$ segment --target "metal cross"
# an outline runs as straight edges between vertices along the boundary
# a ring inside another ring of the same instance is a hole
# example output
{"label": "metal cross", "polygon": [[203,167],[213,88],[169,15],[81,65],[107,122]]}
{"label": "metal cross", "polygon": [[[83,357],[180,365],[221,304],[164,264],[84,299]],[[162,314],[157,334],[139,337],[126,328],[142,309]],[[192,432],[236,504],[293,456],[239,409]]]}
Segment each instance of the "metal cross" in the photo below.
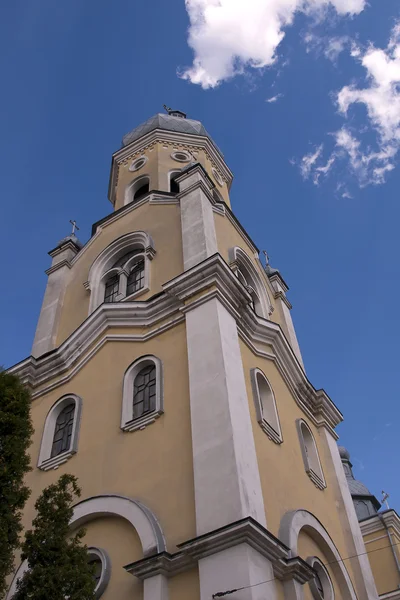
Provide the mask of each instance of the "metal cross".
{"label": "metal cross", "polygon": [[266,265],[269,265],[269,262],[270,258],[266,250],[264,250],[262,251],[265,257],[266,263]]}
{"label": "metal cross", "polygon": [[74,235],[75,233],[75,229],[78,230],[80,229],[77,225],[75,220],[70,220],[70,222],[72,225],[72,231],[71,235]]}
{"label": "metal cross", "polygon": [[387,499],[389,498],[389,494],[382,490],[382,493],[383,497],[381,501],[381,503],[385,503],[385,504],[388,510],[389,509],[389,505]]}

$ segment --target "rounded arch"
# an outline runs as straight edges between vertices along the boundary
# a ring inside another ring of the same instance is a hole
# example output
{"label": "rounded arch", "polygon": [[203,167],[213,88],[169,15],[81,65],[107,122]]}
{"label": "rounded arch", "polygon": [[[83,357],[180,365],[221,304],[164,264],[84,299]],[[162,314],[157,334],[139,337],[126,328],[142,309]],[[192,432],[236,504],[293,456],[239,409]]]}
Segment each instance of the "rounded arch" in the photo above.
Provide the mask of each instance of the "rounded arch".
{"label": "rounded arch", "polygon": [[236,246],[230,249],[229,253],[230,263],[234,265],[246,281],[249,292],[252,297],[255,312],[262,317],[268,319],[271,312],[271,303],[266,283],[262,279],[254,265],[252,260],[242,248]]}
{"label": "rounded arch", "polygon": [[343,600],[358,600],[351,580],[341,556],[332,539],[327,531],[322,524],[313,514],[306,510],[300,509],[301,510],[291,511],[285,514],[281,521],[279,533],[279,539],[290,548],[293,556],[298,556],[298,540],[300,532],[304,530],[318,545],[330,563],[333,571],[336,577],[343,595]]}
{"label": "rounded arch", "polygon": [[168,172],[168,191],[172,193],[179,193],[179,184],[175,181],[175,177],[179,175],[179,173],[180,175],[182,170],[176,168]]}
{"label": "rounded arch", "polygon": [[[139,501],[122,496],[116,495],[101,495],[89,498],[78,503],[74,507],[73,517],[70,522],[70,527],[72,531],[101,516],[116,516],[125,519],[137,531],[142,547],[144,557],[154,554],[166,551],[166,545],[164,535],[160,525],[153,512]],[[21,578],[28,568],[28,564],[25,559],[20,565],[15,574],[5,600],[11,600],[17,589],[17,581]],[[144,600],[150,600],[145,593]]]}
{"label": "rounded arch", "polygon": [[124,205],[128,204],[135,200],[137,200],[144,195],[149,192],[150,188],[150,178],[148,174],[143,174],[138,177],[128,184],[125,190],[124,201]]}
{"label": "rounded arch", "polygon": [[89,309],[89,313],[93,312],[102,302],[104,293],[102,282],[103,275],[113,267],[116,262],[129,250],[142,250],[145,256],[145,266],[148,272],[149,262],[153,257],[155,253],[154,244],[153,240],[149,234],[143,231],[136,231],[124,235],[110,243],[96,258],[92,264],[89,271],[87,287],[91,293]]}

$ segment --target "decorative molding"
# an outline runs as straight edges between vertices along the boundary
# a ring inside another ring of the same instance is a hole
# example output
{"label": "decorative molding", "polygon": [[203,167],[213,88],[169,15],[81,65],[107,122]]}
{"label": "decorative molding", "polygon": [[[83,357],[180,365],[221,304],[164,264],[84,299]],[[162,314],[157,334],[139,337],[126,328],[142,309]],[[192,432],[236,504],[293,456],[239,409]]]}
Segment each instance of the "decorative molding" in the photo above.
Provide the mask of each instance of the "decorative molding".
{"label": "decorative molding", "polygon": [[49,275],[54,272],[61,268],[66,267],[71,270],[72,265],[70,261],[66,259],[64,259],[59,262],[53,265],[45,271],[45,275]]}
{"label": "decorative molding", "polygon": [[[277,444],[281,444],[283,441],[275,397],[271,386],[265,374],[259,368],[253,368],[250,372],[252,386],[253,398],[256,410],[257,420],[261,428],[267,435],[270,440]],[[264,405],[259,385],[258,377],[261,376],[269,390],[270,394],[269,402],[270,406],[266,408],[273,412],[271,421],[275,420],[276,424],[276,430],[264,415]]]}
{"label": "decorative molding", "polygon": [[364,536],[380,531],[385,530],[382,520],[383,520],[386,526],[393,528],[395,534],[400,538],[400,517],[394,509],[388,509],[390,510],[383,511],[379,513],[379,516],[373,516],[360,522],[359,523],[362,534]]}
{"label": "decorative molding", "polygon": [[274,575],[281,580],[295,579],[303,584],[316,576],[314,571],[301,557],[291,557],[289,548],[250,516],[241,520],[178,545],[179,551],[173,554],[165,552],[129,564],[124,567],[126,571],[142,580],[161,574],[167,577],[172,577],[179,573],[194,567],[200,559],[213,555],[240,544],[247,544],[273,563]]}
{"label": "decorative molding", "polygon": [[[307,423],[302,419],[297,419],[296,423],[302,456],[306,473],[317,488],[321,490],[325,489],[327,487],[325,481],[319,456],[318,448],[313,435]],[[311,444],[307,444],[306,438],[308,434]],[[307,435],[305,436],[302,429],[305,429]]]}
{"label": "decorative molding", "polygon": [[[9,369],[32,387],[33,399],[69,380],[109,340],[143,341],[151,338],[183,321],[185,312],[210,299],[209,294],[217,295],[237,321],[239,335],[255,354],[274,361],[298,405],[317,426],[326,426],[336,438],[333,428],[342,421],[342,415],[323,390],[316,391],[306,377],[279,325],[257,316],[248,306],[250,299],[247,291],[220,255],[216,254],[163,285],[164,293],[145,301],[102,304],[56,349],[37,358],[30,357]],[[113,327],[127,327],[127,334],[112,335]],[[133,331],[145,327],[146,333]]]}
{"label": "decorative molding", "polygon": [[88,554],[96,557],[100,559],[102,565],[101,570],[100,578],[95,589],[95,596],[96,600],[100,598],[106,589],[110,579],[111,573],[111,563],[110,558],[107,552],[103,549],[95,547],[88,547]]}
{"label": "decorative molding", "polygon": [[382,600],[400,600],[400,589],[398,589],[387,593],[385,593],[379,596],[379,599]]}
{"label": "decorative molding", "polygon": [[118,181],[118,172],[121,164],[126,164],[127,161],[138,153],[142,153],[152,148],[158,143],[162,143],[166,142],[174,148],[182,144],[182,140],[188,140],[188,144],[182,146],[191,151],[203,151],[213,166],[219,170],[226,181],[229,189],[233,179],[233,175],[224,160],[220,152],[209,138],[204,136],[179,132],[175,132],[159,129],[155,129],[127,146],[122,148],[113,154],[109,184],[108,197],[112,204],[115,204],[115,191]]}

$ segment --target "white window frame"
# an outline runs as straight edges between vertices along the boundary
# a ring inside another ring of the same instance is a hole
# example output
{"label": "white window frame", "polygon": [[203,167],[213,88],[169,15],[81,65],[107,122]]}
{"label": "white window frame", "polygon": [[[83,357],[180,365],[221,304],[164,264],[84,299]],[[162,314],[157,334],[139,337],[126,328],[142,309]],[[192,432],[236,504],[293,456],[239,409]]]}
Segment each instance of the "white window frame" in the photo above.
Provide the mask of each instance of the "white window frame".
{"label": "white window frame", "polygon": [[88,547],[87,551],[89,556],[94,555],[100,559],[102,564],[101,576],[99,581],[95,589],[95,596],[96,600],[100,598],[106,589],[110,579],[111,573],[111,563],[110,558],[107,552],[103,549],[96,547]]}
{"label": "white window frame", "polygon": [[[106,279],[115,272],[120,274],[119,301],[125,299],[128,273],[127,268],[140,257],[144,258],[144,286],[129,296],[129,301],[150,290],[151,273],[150,266],[152,260],[155,255],[154,243],[151,237],[146,232],[140,231],[125,234],[113,242],[103,250],[93,263],[89,272],[88,280],[85,284],[85,288],[90,290],[89,315],[104,302],[105,287]],[[125,254],[130,250],[136,249],[141,251],[126,262],[123,268],[115,268],[113,265]]]}
{"label": "white window frame", "polygon": [[[272,387],[264,373],[258,368],[254,368],[250,371],[253,396],[255,405],[257,420],[260,426],[270,439],[277,444],[281,444],[283,441],[282,433],[279,419],[276,402]],[[268,399],[269,404],[268,409],[269,415],[264,407],[258,380],[259,376],[263,379],[269,390],[270,396]]]}
{"label": "white window frame", "polygon": [[168,172],[168,191],[171,192],[171,182],[174,177],[180,174],[181,174],[182,170],[176,169],[174,169]]}
{"label": "white window frame", "polygon": [[[302,419],[297,419],[296,423],[305,470],[309,477],[316,487],[322,490],[326,488],[326,484],[318,451],[314,436],[308,424]],[[308,432],[305,436],[304,431]]]}
{"label": "white window frame", "polygon": [[320,559],[314,556],[307,558],[306,562],[317,572],[323,588],[324,596],[321,595],[318,589],[314,578],[309,581],[309,584],[312,595],[315,600],[334,600],[335,597],[334,590],[331,579],[324,565]]}
{"label": "white window frame", "polygon": [[[44,426],[41,443],[37,467],[45,471],[58,468],[60,465],[68,461],[78,450],[78,441],[82,407],[82,399],[78,396],[74,394],[67,394],[59,399],[52,407],[47,415]],[[53,444],[55,429],[58,416],[65,407],[71,403],[72,400],[75,404],[74,420],[70,445],[69,449],[51,458],[51,453]]]}
{"label": "white window frame", "polygon": [[[163,414],[163,372],[162,363],[160,359],[152,355],[146,355],[139,358],[132,363],[125,372],[123,384],[122,412],[121,421],[121,430],[131,432],[144,428],[153,422]],[[137,418],[133,418],[133,406],[134,384],[135,378],[142,369],[150,364],[154,364],[156,368],[156,397],[154,410]]]}

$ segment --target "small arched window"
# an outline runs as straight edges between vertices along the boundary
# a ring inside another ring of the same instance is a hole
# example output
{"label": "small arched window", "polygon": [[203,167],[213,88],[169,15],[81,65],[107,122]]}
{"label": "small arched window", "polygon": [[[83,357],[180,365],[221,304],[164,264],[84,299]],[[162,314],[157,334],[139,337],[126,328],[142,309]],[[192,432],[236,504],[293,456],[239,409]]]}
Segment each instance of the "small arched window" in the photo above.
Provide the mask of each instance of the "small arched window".
{"label": "small arched window", "polygon": [[149,181],[147,181],[141,185],[134,194],[133,199],[134,201],[139,199],[145,196],[149,191]]}
{"label": "small arched window", "polygon": [[306,562],[315,570],[315,576],[309,583],[310,589],[314,600],[334,600],[334,591],[331,579],[323,563],[315,556],[313,557],[308,557]]}
{"label": "small arched window", "polygon": [[259,368],[251,369],[251,379],[257,418],[258,423],[272,441],[278,444],[283,442],[275,398],[272,389],[268,381],[263,372]]}
{"label": "small arched window", "polygon": [[309,427],[303,419],[298,419],[296,422],[305,469],[310,478],[318,488],[323,489],[327,486],[324,477],[315,440]]}
{"label": "small arched window", "polygon": [[95,596],[96,600],[100,598],[108,585],[111,573],[111,562],[108,553],[103,549],[92,547],[88,547],[88,564],[92,566],[93,570],[93,576],[96,584],[95,591]]}
{"label": "small arched window", "polygon": [[138,429],[142,429],[157,419],[163,412],[162,381],[162,363],[157,357],[149,355],[136,360],[127,370],[124,377],[121,428],[125,431],[134,431]]}
{"label": "small arched window", "polygon": [[174,171],[169,174],[170,190],[171,193],[178,194],[180,190],[179,184],[177,182],[175,178],[182,172],[180,171]]}
{"label": "small arched window", "polygon": [[82,401],[77,395],[68,395],[59,399],[50,410],[45,421],[38,462],[38,467],[43,470],[48,470],[56,467],[65,462],[77,452],[78,446],[78,438]]}

